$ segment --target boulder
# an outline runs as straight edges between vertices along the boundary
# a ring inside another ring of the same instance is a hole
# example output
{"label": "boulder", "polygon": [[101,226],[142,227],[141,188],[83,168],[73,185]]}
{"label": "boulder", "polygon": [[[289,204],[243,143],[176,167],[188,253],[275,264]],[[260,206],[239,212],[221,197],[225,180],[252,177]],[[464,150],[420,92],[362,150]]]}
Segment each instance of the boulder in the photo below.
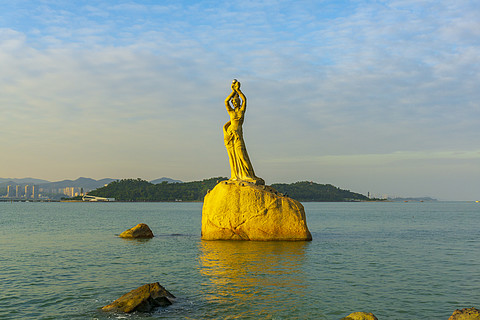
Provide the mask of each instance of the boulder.
{"label": "boulder", "polygon": [[145,239],[146,238],[150,238],[154,237],[153,233],[147,224],[141,223],[134,227],[123,232],[119,235],[119,237],[126,238],[141,238]]}
{"label": "boulder", "polygon": [[165,307],[171,305],[175,297],[157,282],[156,283],[146,284],[125,294],[110,304],[103,307],[102,311],[111,311],[128,313],[136,311],[143,312],[149,312],[158,307]]}
{"label": "boulder", "polygon": [[457,309],[453,312],[452,316],[450,316],[448,320],[480,320],[480,310],[477,309],[473,307],[471,308],[464,308],[461,310]]}
{"label": "boulder", "polygon": [[341,319],[342,320],[378,320],[376,316],[372,313],[360,312],[355,312],[353,313],[352,313],[346,317]]}
{"label": "boulder", "polygon": [[309,241],[313,238],[307,227],[304,207],[300,202],[280,194],[270,186],[258,185],[243,181],[235,181],[227,180],[217,184],[214,189],[208,192],[204,199],[202,214],[202,240],[258,240],[262,241],[279,240]]}

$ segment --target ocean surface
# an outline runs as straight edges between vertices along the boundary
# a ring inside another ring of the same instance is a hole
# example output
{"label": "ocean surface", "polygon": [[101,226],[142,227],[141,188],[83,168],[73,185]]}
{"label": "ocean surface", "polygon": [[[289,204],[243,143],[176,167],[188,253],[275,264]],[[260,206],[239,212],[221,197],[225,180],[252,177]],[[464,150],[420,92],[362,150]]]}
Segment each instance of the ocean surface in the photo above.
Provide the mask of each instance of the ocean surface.
{"label": "ocean surface", "polygon": [[[329,319],[336,320],[356,311],[371,311],[380,319],[447,319],[455,309],[474,306],[480,309],[480,203],[469,202],[347,203],[304,203],[308,225],[313,237],[312,242],[260,242],[200,241],[202,203],[4,203],[0,205],[0,319]],[[133,289],[150,282],[158,282],[178,298],[173,305],[147,314],[134,313],[129,315],[102,312],[100,308]],[[138,223],[147,223],[156,235],[154,239],[144,241],[120,239],[116,235]]]}

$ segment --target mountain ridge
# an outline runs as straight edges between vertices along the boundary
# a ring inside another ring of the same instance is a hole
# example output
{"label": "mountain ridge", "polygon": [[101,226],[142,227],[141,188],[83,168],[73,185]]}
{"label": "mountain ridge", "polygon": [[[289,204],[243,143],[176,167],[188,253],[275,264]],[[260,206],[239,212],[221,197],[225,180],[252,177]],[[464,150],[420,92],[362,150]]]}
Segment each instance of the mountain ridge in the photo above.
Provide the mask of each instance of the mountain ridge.
{"label": "mountain ridge", "polygon": [[[34,178],[30,177],[24,178],[0,178],[0,184],[10,183],[12,184],[19,185],[32,184],[41,186],[49,184],[53,184],[68,187],[75,187],[80,184],[84,183],[88,184],[98,182],[104,182],[107,184],[113,181],[122,180],[117,178],[104,178],[96,180],[96,179],[84,177],[80,177],[74,180],[70,179],[59,180],[57,181],[52,181],[41,179]],[[183,183],[183,181],[166,177],[155,179],[150,181],[151,183],[156,184],[166,181],[169,183]]]}
{"label": "mountain ridge", "polygon": [[9,182],[19,184],[35,184],[50,183],[50,181],[46,180],[33,178],[29,177],[25,177],[27,178],[0,178],[0,183],[7,183]]}

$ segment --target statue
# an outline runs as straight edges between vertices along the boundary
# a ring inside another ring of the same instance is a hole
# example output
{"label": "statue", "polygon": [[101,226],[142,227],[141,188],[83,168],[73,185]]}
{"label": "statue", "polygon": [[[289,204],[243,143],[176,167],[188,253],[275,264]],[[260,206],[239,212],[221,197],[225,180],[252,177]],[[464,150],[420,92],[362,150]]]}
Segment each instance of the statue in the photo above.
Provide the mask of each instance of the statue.
{"label": "statue", "polygon": [[245,146],[242,127],[246,108],[246,98],[240,89],[240,83],[234,79],[231,86],[232,91],[225,100],[225,105],[230,118],[223,128],[225,145],[227,150],[231,172],[231,178],[220,182],[205,195],[202,210],[202,240],[243,240],[266,241],[309,241],[313,239],[307,226],[304,207],[300,202],[280,193],[270,186],[266,186],[264,180],[256,176]]}
{"label": "statue", "polygon": [[242,126],[244,121],[244,117],[246,109],[246,97],[240,89],[240,82],[234,79],[231,86],[232,92],[225,100],[225,105],[231,120],[225,124],[223,128],[224,136],[224,141],[228,154],[231,171],[231,181],[244,181],[252,183],[256,185],[264,185],[265,183],[263,179],[255,176],[254,170],[249,158],[243,138],[243,131]]}

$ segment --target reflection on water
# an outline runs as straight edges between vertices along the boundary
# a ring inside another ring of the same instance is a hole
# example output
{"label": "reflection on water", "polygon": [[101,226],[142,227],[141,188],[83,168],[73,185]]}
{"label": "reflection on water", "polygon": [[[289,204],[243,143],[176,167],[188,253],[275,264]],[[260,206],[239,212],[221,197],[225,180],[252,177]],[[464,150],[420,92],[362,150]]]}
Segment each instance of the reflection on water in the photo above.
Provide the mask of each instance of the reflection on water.
{"label": "reflection on water", "polygon": [[[223,310],[226,318],[254,318],[258,317],[269,318],[273,309],[277,316],[282,313],[290,318],[295,318],[294,310],[298,307],[288,302],[294,300],[299,301],[298,296],[304,295],[307,284],[307,279],[304,273],[305,253],[308,242],[263,242],[241,241],[201,241],[201,253],[199,261],[199,268],[203,281],[202,285],[208,287],[204,291],[207,304],[213,304],[217,311]],[[295,299],[290,299],[293,295],[297,296]],[[211,317],[221,316],[210,314]]]}

